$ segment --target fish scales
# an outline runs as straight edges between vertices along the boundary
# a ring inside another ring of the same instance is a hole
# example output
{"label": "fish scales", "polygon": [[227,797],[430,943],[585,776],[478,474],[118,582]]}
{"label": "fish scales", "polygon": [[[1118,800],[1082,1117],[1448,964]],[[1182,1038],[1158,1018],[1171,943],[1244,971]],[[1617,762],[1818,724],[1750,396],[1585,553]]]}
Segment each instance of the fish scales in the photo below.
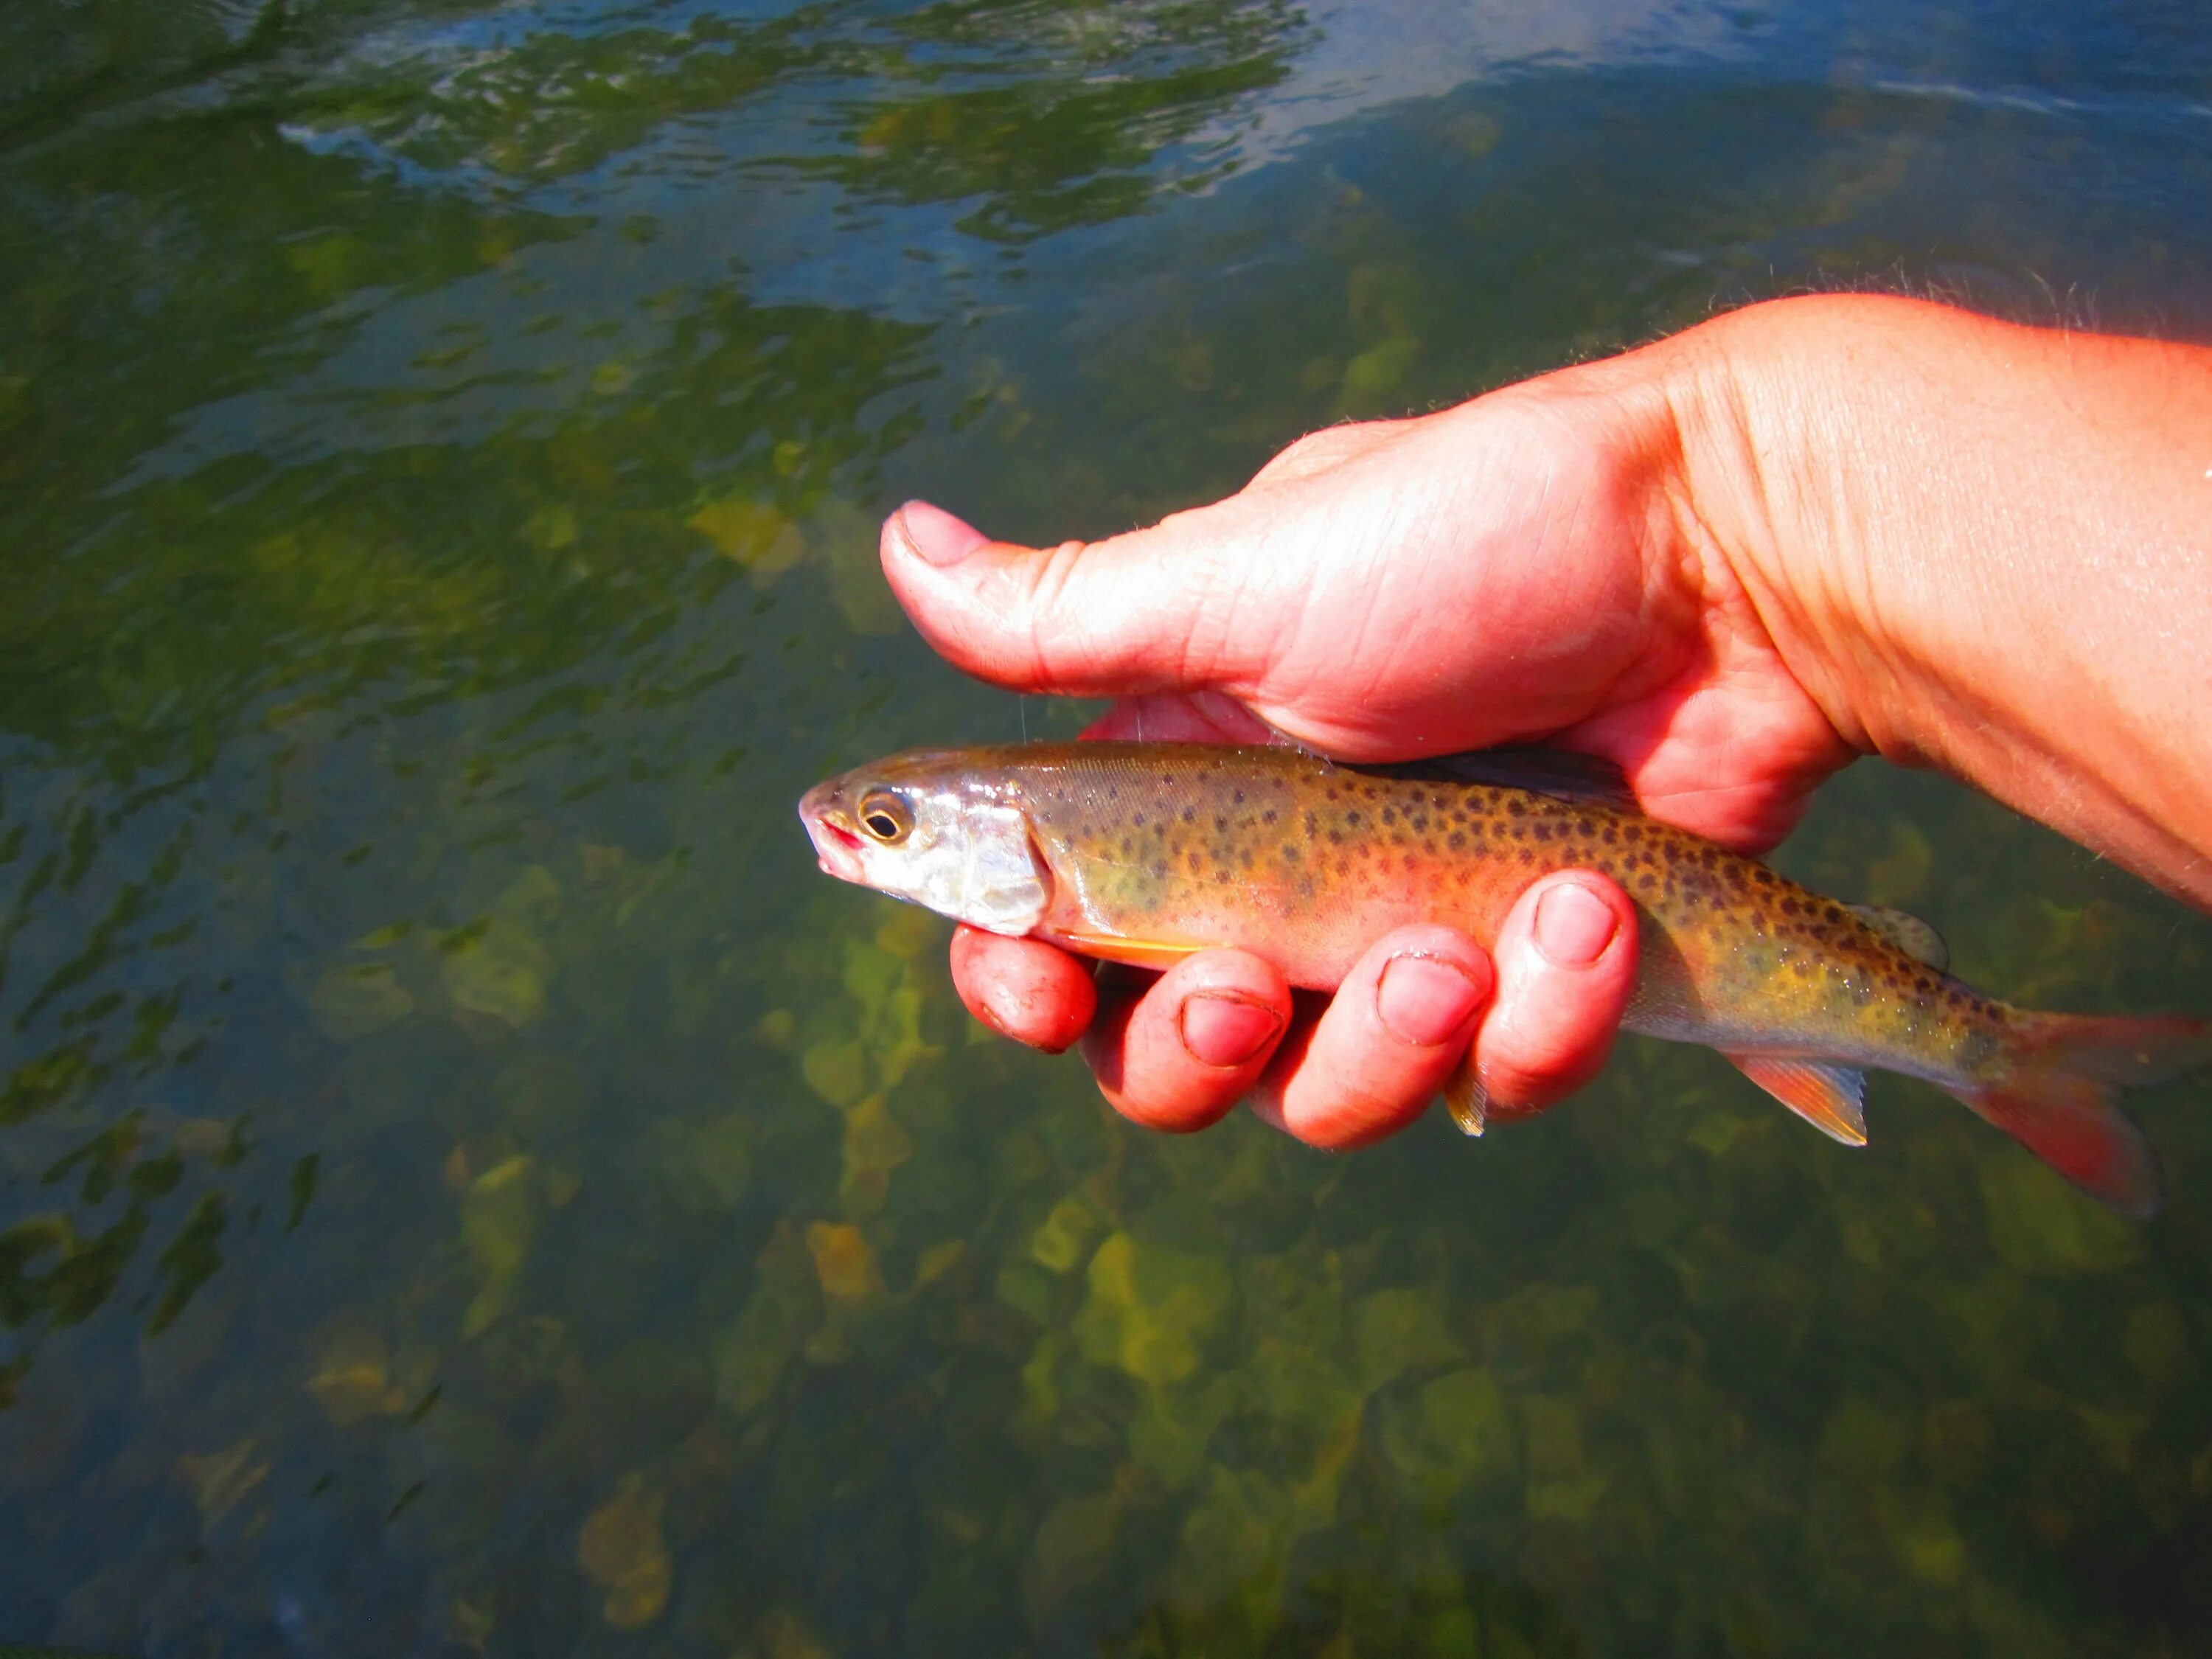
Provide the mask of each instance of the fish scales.
{"label": "fish scales", "polygon": [[[1297,986],[1333,990],[1375,939],[1410,922],[1445,923],[1491,946],[1517,898],[1547,872],[1589,868],[1613,878],[1632,902],[1639,920],[1638,975],[1624,1024],[1630,1030],[1717,1048],[1759,1085],[1838,1140],[1863,1142],[1861,1068],[1881,1068],[1935,1081],[2107,1202],[2140,1214],[2156,1204],[2155,1170],[2146,1145],[2112,1103],[2118,1090],[2162,1081],[2212,1060],[2205,1024],[2178,1017],[2087,1017],[2025,1010],[1987,996],[1943,971],[1932,932],[1910,918],[1846,905],[1794,883],[1762,864],[1636,811],[1617,775],[1600,788],[1577,787],[1566,768],[1531,788],[1515,784],[1528,762],[1482,756],[1411,771],[1346,767],[1295,749],[1103,743],[927,750],[886,758],[810,790],[800,808],[824,870],[998,933],[1040,938],[1091,956],[1164,968],[1199,949],[1235,945],[1267,957]],[[1473,1128],[1482,1118],[1474,1093],[1458,1115]]]}
{"label": "fish scales", "polygon": [[1073,889],[1045,924],[1087,935],[1102,924],[1151,945],[1238,945],[1271,957],[1295,984],[1330,989],[1376,936],[1412,921],[1444,922],[1490,945],[1518,896],[1541,874],[1577,867],[1607,874],[1631,896],[1643,921],[1639,981],[1627,1024],[1650,1035],[1775,1044],[1777,1000],[1787,1004],[1791,1037],[1846,1041],[1855,1053],[1873,1038],[1885,1056],[1931,1048],[1948,1068],[1995,1048],[1980,1024],[2003,1021],[2003,1006],[1902,951],[1850,909],[1690,833],[1605,805],[1568,803],[1510,787],[1385,777],[1319,763],[1297,750],[1267,749],[1239,763],[1223,755],[1189,763],[1101,751],[1115,745],[1079,744],[1036,763],[1039,781],[1026,792],[1036,830]]}

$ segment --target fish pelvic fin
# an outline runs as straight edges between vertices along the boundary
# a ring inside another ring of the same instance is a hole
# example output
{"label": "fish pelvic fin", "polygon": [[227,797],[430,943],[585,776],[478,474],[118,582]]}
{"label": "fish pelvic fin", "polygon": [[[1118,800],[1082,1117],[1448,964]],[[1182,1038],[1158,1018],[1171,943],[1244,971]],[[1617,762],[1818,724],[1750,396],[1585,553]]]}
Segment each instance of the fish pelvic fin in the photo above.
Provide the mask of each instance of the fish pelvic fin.
{"label": "fish pelvic fin", "polygon": [[1194,945],[1146,940],[1103,933],[1054,929],[1042,935],[1051,942],[1077,954],[1163,972],[1202,948]]}
{"label": "fish pelvic fin", "polygon": [[1864,1146],[1868,1139],[1863,1110],[1864,1073],[1839,1062],[1814,1058],[1723,1051],[1725,1057],[1754,1083],[1812,1125],[1844,1146]]}
{"label": "fish pelvic fin", "polygon": [[2138,1127],[2117,1107],[2117,1096],[2128,1088],[2154,1086],[2212,1066],[2212,1025],[2182,1017],[2126,1018],[2016,1013],[2011,1051],[1994,1078],[1946,1086],[1966,1105],[2013,1137],[2082,1189],[2124,1215],[2148,1219],[2160,1207],[2160,1184],[2156,1158]]}
{"label": "fish pelvic fin", "polygon": [[1474,1139],[1484,1135],[1490,1103],[1479,1074],[1471,1044],[1445,1083],[1443,1095],[1448,1114],[1462,1133]]}

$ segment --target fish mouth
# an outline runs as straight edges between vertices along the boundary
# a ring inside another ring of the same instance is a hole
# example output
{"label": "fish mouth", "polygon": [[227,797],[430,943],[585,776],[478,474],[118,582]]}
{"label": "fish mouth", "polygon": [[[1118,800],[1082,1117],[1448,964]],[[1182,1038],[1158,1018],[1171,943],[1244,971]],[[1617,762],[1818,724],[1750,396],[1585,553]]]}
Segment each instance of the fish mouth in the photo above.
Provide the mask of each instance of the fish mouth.
{"label": "fish mouth", "polygon": [[804,796],[799,808],[802,823],[817,853],[818,867],[825,873],[855,884],[866,884],[861,852],[866,844],[858,834],[835,821],[829,803],[820,798],[823,791],[818,787]]}

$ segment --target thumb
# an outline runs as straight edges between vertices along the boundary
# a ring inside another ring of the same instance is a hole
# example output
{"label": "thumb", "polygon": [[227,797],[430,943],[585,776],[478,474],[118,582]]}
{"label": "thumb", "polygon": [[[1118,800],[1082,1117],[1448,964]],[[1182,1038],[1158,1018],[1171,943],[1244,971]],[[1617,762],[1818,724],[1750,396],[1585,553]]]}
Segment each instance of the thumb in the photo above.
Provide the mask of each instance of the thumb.
{"label": "thumb", "polygon": [[881,562],[894,592],[924,638],[954,665],[988,681],[1018,690],[1076,696],[1109,696],[1231,688],[1251,678],[1271,658],[1285,606],[1264,582],[1269,565],[1251,539],[1258,526],[1248,505],[1232,500],[1170,517],[1159,525],[1094,543],[1070,542],[1040,550],[998,542],[926,501],[908,501],[886,521],[881,537]]}

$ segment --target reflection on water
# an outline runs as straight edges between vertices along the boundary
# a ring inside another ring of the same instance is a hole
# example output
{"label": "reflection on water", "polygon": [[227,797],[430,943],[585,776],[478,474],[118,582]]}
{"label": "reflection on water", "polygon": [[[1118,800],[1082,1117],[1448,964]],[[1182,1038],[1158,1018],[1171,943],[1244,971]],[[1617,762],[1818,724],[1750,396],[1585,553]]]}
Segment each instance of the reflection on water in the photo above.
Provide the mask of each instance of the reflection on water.
{"label": "reflection on water", "polygon": [[[1111,1120],[1074,1069],[983,1041],[949,993],[936,923],[815,878],[789,803],[823,771],[914,739],[1012,735],[1008,702],[951,681],[906,634],[874,571],[876,521],[924,490],[1012,535],[1096,532],[1231,487],[1289,436],[1335,419],[1415,409],[1687,322],[1729,298],[1876,275],[2204,332],[2212,61],[2186,8],[2077,23],[1990,3],[1936,14],[1585,6],[1531,15],[1245,3],[137,5],[20,7],[0,29],[0,1636],[147,1653],[901,1652],[2185,1652],[2209,1634],[2191,1573],[2212,1532],[2212,1437],[2203,1411],[2209,1146],[2184,1089],[2144,1103],[2175,1200],[2155,1229],[2117,1224],[1929,1093],[1893,1085],[1859,1157],[1805,1134],[1708,1055],[1632,1044],[1583,1102],[1476,1149],[1432,1127],[1352,1159],[1322,1159],[1248,1124],[1164,1142]],[[2212,929],[2037,831],[1923,778],[1844,778],[1783,861],[1818,885],[1929,913],[1972,978],[2045,1005],[2212,1007]]]}

